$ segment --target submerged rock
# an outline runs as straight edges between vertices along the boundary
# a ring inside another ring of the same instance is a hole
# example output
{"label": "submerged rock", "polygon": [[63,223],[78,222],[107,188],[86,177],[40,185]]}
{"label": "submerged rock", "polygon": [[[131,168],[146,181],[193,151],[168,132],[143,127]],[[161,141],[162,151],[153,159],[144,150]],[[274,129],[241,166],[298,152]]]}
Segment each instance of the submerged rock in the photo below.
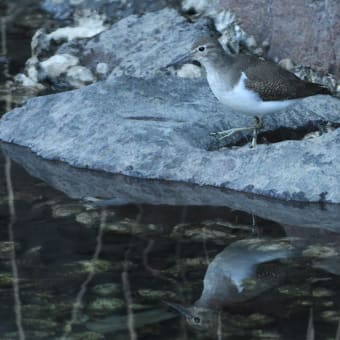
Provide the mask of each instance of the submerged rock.
{"label": "submerged rock", "polygon": [[176,295],[174,292],[166,290],[161,290],[143,289],[139,289],[138,291],[138,295],[147,300],[156,300],[156,301],[169,299],[173,299],[177,296]]}
{"label": "submerged rock", "polygon": [[116,283],[103,283],[105,284],[100,284],[95,286],[92,290],[94,293],[95,294],[101,296],[108,296],[117,294],[121,292],[121,286]]}
{"label": "submerged rock", "polygon": [[9,259],[14,256],[13,255],[14,252],[19,250],[20,248],[20,244],[16,242],[6,241],[0,241],[0,260],[5,260]]}
{"label": "submerged rock", "polygon": [[332,310],[326,310],[321,313],[321,319],[328,322],[335,323],[337,324],[339,322],[340,314],[338,311]]}
{"label": "submerged rock", "polygon": [[77,204],[58,204],[53,206],[52,207],[52,215],[54,218],[58,218],[71,217],[78,214],[82,212],[84,208],[81,205]]}
{"label": "submerged rock", "polygon": [[[264,195],[287,200],[340,202],[340,150],[338,146],[340,139],[340,129],[306,140],[291,140],[267,145],[263,144],[252,150],[247,146],[218,150],[219,144],[209,133],[229,128],[248,125],[250,117],[230,111],[213,97],[205,80],[164,76],[150,79],[124,77],[115,78],[73,91],[32,99],[24,106],[7,113],[0,122],[0,140],[26,146],[44,158],[64,161],[76,167],[89,168],[141,178],[169,180],[215,186]],[[315,96],[307,99],[289,110],[264,117],[266,130],[278,134],[281,127],[291,131],[302,130],[320,120],[339,122],[340,100],[327,96]],[[232,137],[229,142],[236,142],[246,135]]]}
{"label": "submerged rock", "polygon": [[97,332],[93,332],[87,331],[89,332],[84,331],[86,332],[73,333],[72,335],[73,336],[68,339],[73,340],[103,340],[105,339],[104,335],[96,333]]}
{"label": "submerged rock", "polygon": [[125,301],[121,299],[117,298],[109,298],[105,297],[107,298],[98,298],[91,302],[88,307],[89,311],[96,315],[110,314],[125,307]]}
{"label": "submerged rock", "polygon": [[322,258],[332,258],[338,255],[338,253],[335,247],[327,246],[323,245],[319,245],[315,244],[317,245],[311,245],[308,247],[306,249],[303,253],[303,255],[307,257]]}

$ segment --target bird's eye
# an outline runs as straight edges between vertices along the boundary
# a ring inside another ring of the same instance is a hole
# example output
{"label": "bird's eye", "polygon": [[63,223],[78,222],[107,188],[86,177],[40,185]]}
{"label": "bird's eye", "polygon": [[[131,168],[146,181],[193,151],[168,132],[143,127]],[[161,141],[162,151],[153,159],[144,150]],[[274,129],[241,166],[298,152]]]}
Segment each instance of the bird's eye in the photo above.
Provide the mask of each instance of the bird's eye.
{"label": "bird's eye", "polygon": [[201,46],[197,49],[201,52],[205,51],[205,47],[203,46]]}
{"label": "bird's eye", "polygon": [[200,318],[199,317],[195,317],[194,320],[195,323],[198,324],[201,322]]}

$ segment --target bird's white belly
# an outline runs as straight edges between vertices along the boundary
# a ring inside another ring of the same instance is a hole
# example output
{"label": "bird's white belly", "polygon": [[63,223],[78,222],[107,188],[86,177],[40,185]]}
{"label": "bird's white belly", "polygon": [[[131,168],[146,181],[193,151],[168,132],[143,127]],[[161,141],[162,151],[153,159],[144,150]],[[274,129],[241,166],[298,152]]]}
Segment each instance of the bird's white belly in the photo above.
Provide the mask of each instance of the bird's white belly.
{"label": "bird's white belly", "polygon": [[234,110],[243,113],[251,115],[259,115],[276,112],[284,109],[295,103],[297,100],[268,101],[263,101],[258,94],[253,91],[246,88],[245,85],[246,75],[242,73],[240,80],[232,89],[228,88],[222,79],[217,75],[208,75],[208,81],[212,91],[219,101]]}

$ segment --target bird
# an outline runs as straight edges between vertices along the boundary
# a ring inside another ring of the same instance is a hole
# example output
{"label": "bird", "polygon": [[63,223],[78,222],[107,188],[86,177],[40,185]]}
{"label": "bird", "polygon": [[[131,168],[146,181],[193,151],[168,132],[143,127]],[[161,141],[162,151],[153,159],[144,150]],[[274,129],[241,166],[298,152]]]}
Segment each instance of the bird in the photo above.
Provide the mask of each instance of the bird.
{"label": "bird", "polygon": [[281,111],[296,103],[306,97],[317,95],[331,95],[331,91],[323,85],[302,80],[292,73],[271,61],[260,58],[256,56],[247,54],[231,55],[224,50],[216,38],[208,37],[203,37],[194,42],[189,52],[178,57],[165,67],[181,65],[187,63],[197,62],[205,68],[207,80],[211,90],[217,99],[223,104],[234,110],[247,115],[252,115],[255,120],[255,124],[249,127],[233,128],[228,130],[216,132],[211,134],[221,140],[226,138],[237,132],[249,130],[253,130],[253,137],[251,145],[255,149],[257,142],[257,134],[259,129],[263,128],[263,115]]}
{"label": "bird", "polygon": [[184,316],[189,325],[194,329],[210,333],[216,331],[221,323],[223,331],[237,335],[245,326],[256,328],[256,323],[266,323],[267,318],[259,320],[228,312],[223,307],[244,303],[255,298],[276,286],[287,277],[287,267],[279,261],[298,256],[301,251],[287,238],[272,239],[260,238],[250,238],[237,241],[229,245],[214,258],[208,266],[203,282],[203,289],[199,298],[191,306],[185,307],[178,303],[166,302],[169,307]]}

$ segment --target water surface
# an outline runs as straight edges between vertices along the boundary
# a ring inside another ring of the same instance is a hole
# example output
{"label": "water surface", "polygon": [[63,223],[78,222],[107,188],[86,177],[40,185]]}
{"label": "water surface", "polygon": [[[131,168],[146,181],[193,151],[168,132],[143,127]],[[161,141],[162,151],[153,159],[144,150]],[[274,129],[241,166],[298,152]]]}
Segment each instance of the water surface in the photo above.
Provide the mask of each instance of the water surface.
{"label": "water surface", "polygon": [[339,277],[340,271],[339,250],[339,210],[337,206],[301,205],[285,204],[210,188],[198,188],[176,183],[141,181],[83,170],[78,170],[61,163],[44,161],[22,148],[2,144],[0,200],[0,294],[1,339],[197,339],[312,339],[313,327],[317,339],[335,339],[339,317]]}

